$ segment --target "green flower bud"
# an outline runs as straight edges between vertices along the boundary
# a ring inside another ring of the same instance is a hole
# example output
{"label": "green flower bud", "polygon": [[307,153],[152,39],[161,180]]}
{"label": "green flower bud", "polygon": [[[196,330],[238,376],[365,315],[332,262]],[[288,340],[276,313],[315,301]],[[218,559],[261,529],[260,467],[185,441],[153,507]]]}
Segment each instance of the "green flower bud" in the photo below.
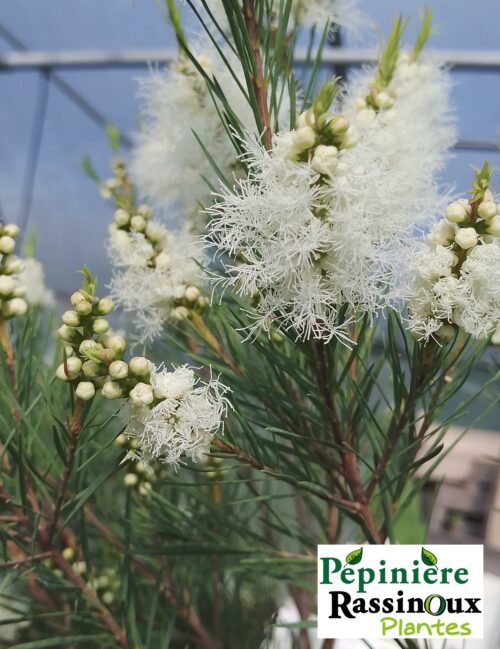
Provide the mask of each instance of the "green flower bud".
{"label": "green flower bud", "polygon": [[64,559],[69,562],[71,562],[74,558],[75,553],[73,549],[69,547],[65,547],[67,548],[64,548],[61,554],[63,558]]}
{"label": "green flower bud", "polygon": [[187,308],[183,306],[177,306],[173,311],[173,315],[174,319],[180,322],[188,318],[189,316],[189,312]]}

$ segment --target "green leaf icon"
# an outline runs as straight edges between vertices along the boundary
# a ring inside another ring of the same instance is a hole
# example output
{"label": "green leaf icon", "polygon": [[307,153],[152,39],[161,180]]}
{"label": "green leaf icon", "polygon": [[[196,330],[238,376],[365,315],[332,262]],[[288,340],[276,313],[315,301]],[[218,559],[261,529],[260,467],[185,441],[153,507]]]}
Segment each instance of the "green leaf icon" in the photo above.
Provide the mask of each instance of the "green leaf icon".
{"label": "green leaf icon", "polygon": [[425,565],[430,566],[435,566],[437,563],[437,557],[431,552],[423,547],[422,546],[421,559],[422,561]]}
{"label": "green leaf icon", "polygon": [[346,564],[352,565],[356,565],[357,564],[361,561],[363,553],[363,548],[359,548],[359,549],[353,551],[347,555],[346,560]]}

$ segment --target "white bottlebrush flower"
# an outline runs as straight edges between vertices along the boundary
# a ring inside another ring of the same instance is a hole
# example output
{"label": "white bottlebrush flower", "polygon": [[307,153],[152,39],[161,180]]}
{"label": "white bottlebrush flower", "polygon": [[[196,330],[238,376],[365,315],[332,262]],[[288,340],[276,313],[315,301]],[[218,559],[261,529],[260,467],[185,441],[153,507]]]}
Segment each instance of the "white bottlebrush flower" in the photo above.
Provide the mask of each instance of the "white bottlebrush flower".
{"label": "white bottlebrush flower", "polygon": [[26,291],[25,297],[27,302],[31,305],[36,306],[40,306],[48,308],[55,305],[55,298],[53,292],[46,286],[43,265],[32,257],[23,259],[22,265],[22,269],[19,275],[19,281]]}
{"label": "white bottlebrush flower", "polygon": [[427,187],[420,187],[421,193],[405,200],[401,193],[401,178],[383,154],[368,141],[361,139],[356,146],[339,151],[337,167],[320,179],[314,157],[302,162],[293,162],[295,139],[293,132],[274,137],[274,147],[270,154],[253,142],[247,143],[250,178],[237,181],[235,189],[222,188],[219,200],[208,211],[212,218],[207,239],[221,253],[229,254],[232,262],[226,263],[226,282],[241,294],[251,296],[256,302],[256,327],[267,329],[274,323],[286,329],[294,329],[299,337],[328,339],[345,336],[344,324],[338,322],[338,314],[342,306],[348,306],[347,318],[373,313],[387,305],[401,260],[408,254],[413,228],[424,226],[436,207],[436,189],[431,179]]}
{"label": "white bottlebrush flower", "polygon": [[204,283],[203,274],[195,259],[203,265],[206,261],[193,237],[186,233],[174,233],[169,231],[156,221],[152,221],[161,236],[157,240],[155,249],[142,233],[130,233],[123,230],[111,229],[108,249],[108,253],[115,270],[109,286],[112,298],[124,311],[131,314],[134,325],[142,341],[151,340],[160,333],[165,323],[175,315],[175,309],[185,301],[185,293],[194,287],[202,287]]}
{"label": "white bottlebrush flower", "polygon": [[[193,131],[200,137],[205,148],[224,172],[231,176],[237,165],[235,150],[221,121],[220,116],[204,79],[188,59],[182,58],[165,70],[152,70],[149,77],[140,79],[140,93],[143,103],[142,114],[144,121],[133,150],[130,168],[132,177],[141,195],[158,211],[180,207],[185,215],[190,217],[198,211],[197,202],[204,203],[211,194],[205,178],[214,181],[214,173],[208,158],[194,135]],[[256,130],[253,113],[241,90],[212,44],[202,36],[198,50],[198,61],[207,74],[216,78],[234,112],[248,130]],[[245,82],[240,63],[227,46],[224,51],[244,88]]]}
{"label": "white bottlebrush flower", "polygon": [[355,33],[366,24],[366,20],[360,10],[358,0],[292,0],[292,11],[294,11],[299,25],[306,28],[311,28],[315,26],[321,29],[328,23],[331,26],[339,26]]}
{"label": "white bottlebrush flower", "polygon": [[195,377],[193,370],[185,366],[170,370],[163,368],[154,368],[151,374],[151,383],[154,389],[156,400],[151,406],[129,406],[130,421],[126,433],[137,439],[139,446],[144,457],[158,459],[177,466],[184,456],[198,462],[209,452],[212,439],[221,428],[229,403],[225,395],[229,391],[217,378],[204,382]]}
{"label": "white bottlebrush flower", "polygon": [[369,93],[376,73],[374,67],[369,67],[354,75],[347,85],[342,110],[357,128],[359,140],[363,145],[377,153],[381,164],[390,169],[397,180],[397,199],[403,212],[418,207],[424,214],[439,208],[439,197],[436,190],[436,176],[443,168],[451,147],[456,141],[455,119],[450,107],[450,76],[432,56],[422,55],[417,62],[410,62],[409,55],[403,52],[399,57],[393,78],[382,93],[391,99],[391,107],[377,109],[372,107],[362,108]]}
{"label": "white bottlebrush flower", "polygon": [[476,245],[468,254],[458,273],[451,273],[457,259],[451,248],[424,245],[411,264],[414,279],[409,290],[409,329],[420,339],[428,339],[439,331],[443,325],[454,324],[476,338],[483,338],[493,333],[500,316],[500,245],[496,242]]}

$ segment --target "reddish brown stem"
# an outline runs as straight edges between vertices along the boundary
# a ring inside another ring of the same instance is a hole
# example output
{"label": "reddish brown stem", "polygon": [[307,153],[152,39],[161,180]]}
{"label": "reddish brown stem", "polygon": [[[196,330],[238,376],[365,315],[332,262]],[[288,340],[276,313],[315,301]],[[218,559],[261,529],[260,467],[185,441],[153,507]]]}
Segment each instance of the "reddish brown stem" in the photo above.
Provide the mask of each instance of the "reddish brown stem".
{"label": "reddish brown stem", "polygon": [[264,145],[268,151],[272,149],[272,134],[269,111],[267,101],[267,91],[266,84],[264,79],[262,61],[255,17],[255,13],[254,0],[243,0],[243,12],[247,29],[248,37],[252,51],[253,63],[253,74],[252,79],[254,91],[263,130],[262,138]]}

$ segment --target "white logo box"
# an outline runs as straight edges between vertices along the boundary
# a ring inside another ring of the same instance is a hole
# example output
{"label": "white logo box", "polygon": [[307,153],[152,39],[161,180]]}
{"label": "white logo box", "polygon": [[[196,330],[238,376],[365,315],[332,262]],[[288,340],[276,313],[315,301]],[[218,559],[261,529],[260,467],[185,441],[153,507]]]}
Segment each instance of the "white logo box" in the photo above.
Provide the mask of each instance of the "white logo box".
{"label": "white logo box", "polygon": [[318,638],[374,639],[393,638],[474,639],[483,637],[483,545],[318,545]]}

